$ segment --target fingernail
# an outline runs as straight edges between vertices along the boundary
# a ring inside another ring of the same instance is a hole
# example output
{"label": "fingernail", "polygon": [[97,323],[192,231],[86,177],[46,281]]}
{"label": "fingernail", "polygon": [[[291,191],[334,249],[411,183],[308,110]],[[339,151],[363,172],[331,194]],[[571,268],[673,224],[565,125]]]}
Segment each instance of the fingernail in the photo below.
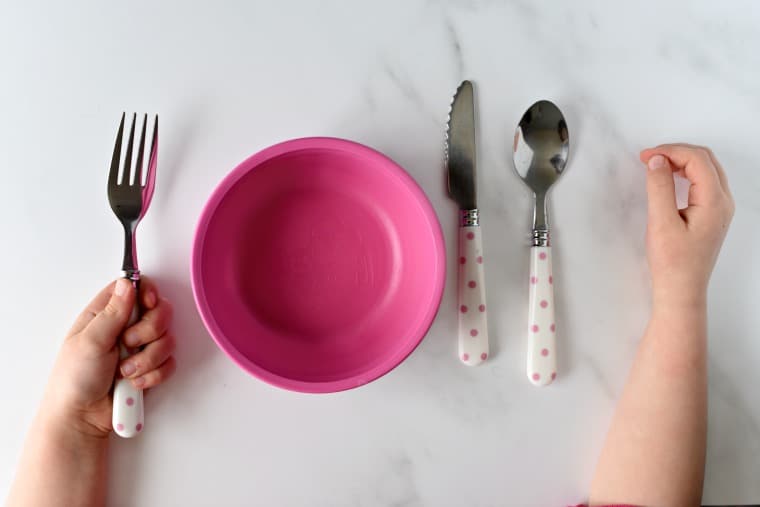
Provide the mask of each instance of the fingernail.
{"label": "fingernail", "polygon": [[130,362],[126,362],[122,364],[121,369],[122,374],[124,377],[128,377],[133,374],[136,370],[136,368],[134,364]]}
{"label": "fingernail", "polygon": [[156,304],[156,295],[154,291],[151,290],[146,294],[145,299],[146,306],[150,309],[152,309]]}
{"label": "fingernail", "polygon": [[143,377],[139,377],[137,378],[132,380],[133,384],[136,388],[140,388],[145,384],[145,380]]}
{"label": "fingernail", "polygon": [[648,168],[651,170],[656,170],[662,168],[666,165],[666,161],[664,156],[660,155],[655,155],[649,159],[648,164]]}
{"label": "fingernail", "polygon": [[121,297],[127,294],[127,292],[130,288],[130,283],[125,279],[122,278],[117,280],[114,289],[114,295]]}

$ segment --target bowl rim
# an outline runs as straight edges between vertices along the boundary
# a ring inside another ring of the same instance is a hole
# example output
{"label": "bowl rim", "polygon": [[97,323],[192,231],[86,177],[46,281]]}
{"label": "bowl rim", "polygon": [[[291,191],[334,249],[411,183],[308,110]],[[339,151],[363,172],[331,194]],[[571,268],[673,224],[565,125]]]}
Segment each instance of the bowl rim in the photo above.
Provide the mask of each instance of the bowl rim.
{"label": "bowl rim", "polygon": [[[203,207],[195,229],[191,255],[191,286],[197,309],[208,332],[219,348],[242,369],[257,378],[271,385],[293,391],[308,393],[331,393],[355,388],[371,382],[385,375],[397,367],[418,347],[429,331],[441,306],[445,282],[446,250],[440,223],[430,200],[416,181],[394,160],[374,149],[354,141],[331,137],[306,137],[284,141],[265,148],[245,159],[223,178],[213,191]],[[342,151],[373,158],[382,162],[383,169],[389,171],[407,187],[419,205],[431,229],[436,256],[435,263],[435,283],[432,300],[407,343],[395,353],[367,371],[338,380],[311,382],[281,376],[258,365],[239,352],[225,335],[214,318],[204,291],[202,281],[202,254],[206,232],[217,208],[231,188],[235,186],[241,178],[267,161],[286,154],[307,149],[321,149]]]}

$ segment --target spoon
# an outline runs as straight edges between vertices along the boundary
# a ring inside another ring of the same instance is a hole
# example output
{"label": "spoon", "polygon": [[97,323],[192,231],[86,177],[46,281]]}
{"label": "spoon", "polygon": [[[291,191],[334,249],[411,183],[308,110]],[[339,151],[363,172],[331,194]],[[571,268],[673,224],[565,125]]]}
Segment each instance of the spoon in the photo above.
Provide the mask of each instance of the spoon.
{"label": "spoon", "polygon": [[548,191],[564,172],[569,152],[569,141],[567,125],[563,115],[556,105],[548,101],[538,101],[525,112],[515,132],[513,160],[515,171],[534,194],[535,200],[530,269],[527,374],[533,385],[542,386],[550,384],[556,377],[556,338],[550,234],[547,216],[547,205]]}

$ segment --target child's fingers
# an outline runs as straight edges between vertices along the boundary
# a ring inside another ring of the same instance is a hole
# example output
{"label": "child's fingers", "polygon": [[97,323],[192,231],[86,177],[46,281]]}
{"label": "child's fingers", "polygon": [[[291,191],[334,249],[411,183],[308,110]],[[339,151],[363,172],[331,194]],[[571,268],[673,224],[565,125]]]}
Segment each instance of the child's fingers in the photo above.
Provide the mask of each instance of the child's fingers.
{"label": "child's fingers", "polygon": [[157,386],[167,380],[176,370],[176,361],[173,356],[167,359],[161,366],[143,375],[131,380],[137,389],[146,389]]}
{"label": "child's fingers", "polygon": [[94,343],[102,350],[110,350],[116,343],[118,337],[128,322],[134,303],[135,298],[131,283],[127,280],[122,278],[117,280],[113,287],[110,297],[103,307],[86,325],[81,332],[85,339]]}
{"label": "child's fingers", "polygon": [[699,149],[706,151],[714,166],[717,172],[718,178],[722,189],[728,196],[732,196],[725,171],[712,150],[708,147],[704,147],[683,143],[676,143],[680,146],[691,148],[696,150]]}
{"label": "child's fingers", "polygon": [[72,336],[82,331],[106,305],[111,297],[115,282],[112,281],[106,286],[90,301],[82,312],[78,315],[67,336]]}
{"label": "child's fingers", "polygon": [[150,277],[142,276],[140,282],[140,299],[141,305],[144,311],[152,310],[157,304],[159,300],[159,292],[157,286]]}
{"label": "child's fingers", "polygon": [[664,156],[656,155],[648,159],[647,184],[648,206],[649,223],[655,225],[665,224],[665,225],[682,223],[679,215],[675,195],[675,187],[673,177],[673,170],[668,161]]}
{"label": "child's fingers", "polygon": [[124,336],[124,341],[127,346],[132,347],[136,347],[147,344],[161,337],[167,330],[171,322],[173,311],[171,304],[165,299],[159,298],[153,309],[144,313],[138,322],[125,331]]}
{"label": "child's fingers", "polygon": [[722,198],[723,191],[717,169],[713,163],[708,152],[703,148],[694,148],[678,144],[667,144],[644,150],[640,154],[640,159],[646,163],[652,156],[661,155],[667,157],[675,168],[683,171],[685,176],[694,187],[694,191],[689,193],[690,199],[689,205],[701,206],[714,204]]}
{"label": "child's fingers", "polygon": [[120,365],[120,370],[123,376],[129,378],[135,378],[143,375],[157,368],[165,362],[172,354],[175,348],[175,337],[168,333],[150,343],[142,350],[131,356],[123,360]]}

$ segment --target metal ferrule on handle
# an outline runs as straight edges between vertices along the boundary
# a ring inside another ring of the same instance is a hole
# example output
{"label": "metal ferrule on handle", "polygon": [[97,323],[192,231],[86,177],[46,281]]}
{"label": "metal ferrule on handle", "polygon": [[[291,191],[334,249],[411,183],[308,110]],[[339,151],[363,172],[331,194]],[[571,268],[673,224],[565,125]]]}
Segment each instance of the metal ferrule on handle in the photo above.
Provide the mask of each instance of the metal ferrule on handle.
{"label": "metal ferrule on handle", "polygon": [[547,247],[551,246],[550,235],[549,230],[545,229],[533,229],[532,234],[532,246],[537,247]]}
{"label": "metal ferrule on handle", "polygon": [[479,226],[479,209],[472,209],[470,210],[460,210],[460,226],[462,227]]}

